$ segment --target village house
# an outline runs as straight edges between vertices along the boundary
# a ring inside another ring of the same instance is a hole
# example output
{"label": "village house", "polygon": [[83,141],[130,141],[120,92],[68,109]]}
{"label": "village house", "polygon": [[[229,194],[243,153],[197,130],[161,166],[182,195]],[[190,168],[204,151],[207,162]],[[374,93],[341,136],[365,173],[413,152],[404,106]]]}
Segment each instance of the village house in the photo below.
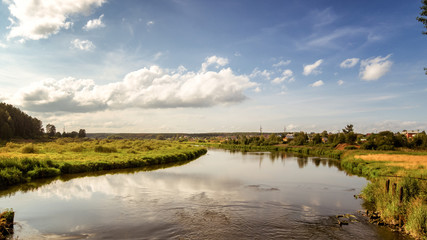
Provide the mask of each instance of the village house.
{"label": "village house", "polygon": [[407,139],[411,139],[416,136],[416,135],[420,133],[419,130],[414,131],[414,130],[409,131],[405,130],[404,130],[400,133],[404,135],[405,135]]}

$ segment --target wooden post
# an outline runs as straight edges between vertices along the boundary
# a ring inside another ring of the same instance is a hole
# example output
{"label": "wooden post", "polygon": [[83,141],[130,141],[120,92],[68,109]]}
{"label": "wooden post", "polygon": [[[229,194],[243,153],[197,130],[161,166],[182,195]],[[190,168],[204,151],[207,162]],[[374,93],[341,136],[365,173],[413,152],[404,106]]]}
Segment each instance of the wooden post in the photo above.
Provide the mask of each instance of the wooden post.
{"label": "wooden post", "polygon": [[386,182],[386,186],[385,184],[386,188],[386,193],[389,193],[390,180],[388,179]]}
{"label": "wooden post", "polygon": [[400,204],[402,204],[403,200],[403,187],[400,187],[400,191],[399,196]]}
{"label": "wooden post", "polygon": [[392,191],[393,197],[396,193],[397,184],[395,183],[393,183],[392,187]]}

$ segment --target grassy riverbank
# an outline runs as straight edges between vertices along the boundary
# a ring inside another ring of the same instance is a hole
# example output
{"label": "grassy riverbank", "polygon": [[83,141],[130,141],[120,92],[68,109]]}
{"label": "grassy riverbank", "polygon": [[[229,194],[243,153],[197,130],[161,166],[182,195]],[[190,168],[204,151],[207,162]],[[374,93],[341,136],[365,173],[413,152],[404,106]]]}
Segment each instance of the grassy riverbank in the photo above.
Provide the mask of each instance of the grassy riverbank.
{"label": "grassy riverbank", "polygon": [[423,151],[416,151],[404,149],[400,151],[356,150],[338,150],[329,147],[309,146],[289,146],[285,145],[265,146],[235,145],[219,144],[211,144],[210,146],[218,147],[232,150],[255,151],[283,151],[316,156],[321,156],[339,159],[342,167],[349,173],[367,178],[370,182],[363,190],[361,194],[365,200],[367,207],[378,214],[381,219],[380,223],[384,223],[395,227],[409,234],[418,239],[427,239],[427,152]]}
{"label": "grassy riverbank", "polygon": [[366,200],[367,206],[378,213],[384,223],[400,228],[414,237],[420,239],[427,239],[427,152],[387,152],[365,151],[349,151],[344,154],[341,161],[341,166],[350,173],[365,177],[371,181],[362,191],[362,197]]}
{"label": "grassy riverbank", "polygon": [[4,188],[13,185],[30,181],[34,179],[58,176],[64,174],[90,172],[116,169],[133,168],[191,160],[196,158],[206,153],[206,149],[202,147],[197,147],[173,142],[150,140],[91,140],[81,141],[70,139],[60,139],[50,142],[16,143],[10,142],[0,148],[0,187]]}

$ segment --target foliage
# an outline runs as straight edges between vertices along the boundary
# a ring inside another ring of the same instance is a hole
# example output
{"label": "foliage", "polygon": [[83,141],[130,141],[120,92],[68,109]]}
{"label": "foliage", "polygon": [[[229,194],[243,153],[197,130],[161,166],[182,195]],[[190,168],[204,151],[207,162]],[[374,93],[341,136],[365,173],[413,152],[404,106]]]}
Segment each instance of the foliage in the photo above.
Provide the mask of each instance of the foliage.
{"label": "foliage", "polygon": [[[417,20],[422,23],[423,23],[425,28],[427,29],[427,0],[422,0],[422,4],[424,4],[419,8],[422,10],[419,17],[417,17]],[[427,31],[424,31],[423,34],[427,34]]]}
{"label": "foliage", "polygon": [[37,153],[37,149],[35,148],[33,144],[26,144],[28,145],[24,145],[21,150],[22,153]]}
{"label": "foliage", "polygon": [[[350,173],[366,177],[372,181],[362,190],[362,195],[368,206],[379,213],[383,221],[390,224],[396,224],[401,215],[405,221],[403,229],[415,237],[419,238],[426,235],[427,213],[427,182],[419,179],[426,175],[425,169],[406,169],[401,167],[391,166],[384,162],[365,161],[360,159],[357,159],[352,155],[364,153],[366,154],[370,152],[358,151],[347,156],[341,160],[341,164],[344,169]],[[389,191],[386,191],[386,181],[389,180]],[[402,189],[402,203],[400,199],[400,189]]]}
{"label": "foliage", "polygon": [[9,235],[13,233],[13,228],[14,214],[15,214],[13,210],[11,209],[6,209],[6,210],[0,213],[0,239],[4,239]]}
{"label": "foliage", "polygon": [[0,102],[0,139],[7,140],[18,137],[25,138],[36,138],[42,135],[42,122],[36,118],[34,118],[21,111],[21,110],[9,104],[3,103]]}
{"label": "foliage", "polygon": [[[3,147],[0,148],[0,152],[7,155],[7,157],[0,157],[0,189],[13,185],[26,182],[33,179],[53,177],[63,174],[72,173],[91,172],[95,171],[117,169],[141,167],[192,160],[206,153],[205,148],[182,144],[176,142],[149,140],[89,140],[66,138],[62,138],[55,141],[34,143],[8,143]],[[30,149],[33,154],[29,155],[23,149]]]}
{"label": "foliage", "polygon": [[56,133],[56,127],[52,124],[47,124],[46,127],[46,132],[49,137],[54,137]]}

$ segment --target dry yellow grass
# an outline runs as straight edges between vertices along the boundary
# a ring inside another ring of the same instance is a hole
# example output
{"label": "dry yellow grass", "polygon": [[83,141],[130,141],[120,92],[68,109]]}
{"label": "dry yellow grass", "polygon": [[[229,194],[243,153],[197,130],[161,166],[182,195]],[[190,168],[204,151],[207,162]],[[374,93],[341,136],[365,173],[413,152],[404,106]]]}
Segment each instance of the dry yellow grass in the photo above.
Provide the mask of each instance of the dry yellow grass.
{"label": "dry yellow grass", "polygon": [[425,170],[427,167],[427,155],[414,155],[394,154],[370,154],[366,155],[356,155],[355,158],[364,159],[362,160],[369,161],[381,161],[388,162],[387,165],[398,166],[403,167],[407,169],[417,169],[421,166],[423,166]]}

